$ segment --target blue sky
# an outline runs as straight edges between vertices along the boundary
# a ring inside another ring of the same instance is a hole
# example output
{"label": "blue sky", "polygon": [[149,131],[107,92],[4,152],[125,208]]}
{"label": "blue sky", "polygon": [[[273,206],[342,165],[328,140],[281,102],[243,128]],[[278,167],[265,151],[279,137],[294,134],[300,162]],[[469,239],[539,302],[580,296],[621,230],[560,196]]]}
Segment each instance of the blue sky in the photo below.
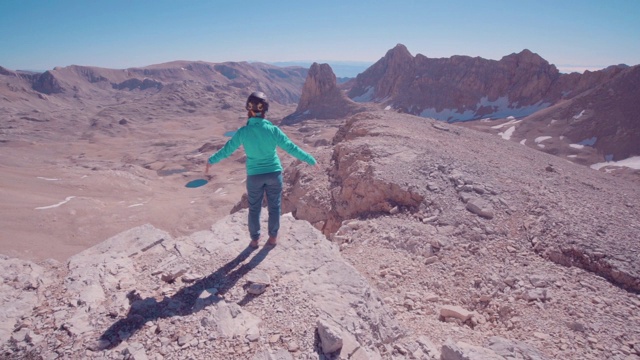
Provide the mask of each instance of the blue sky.
{"label": "blue sky", "polygon": [[72,64],[113,68],[137,67],[177,60],[199,60],[211,62],[238,61],[276,62],[281,61],[354,61],[375,62],[398,43],[404,44],[413,55],[419,53],[432,58],[466,55],[498,60],[503,56],[528,48],[562,69],[596,69],[615,64],[640,65],[640,1],[636,0],[465,0],[390,0],[386,1],[332,0],[315,1],[185,0],[0,0],[0,65],[10,69],[44,70]]}

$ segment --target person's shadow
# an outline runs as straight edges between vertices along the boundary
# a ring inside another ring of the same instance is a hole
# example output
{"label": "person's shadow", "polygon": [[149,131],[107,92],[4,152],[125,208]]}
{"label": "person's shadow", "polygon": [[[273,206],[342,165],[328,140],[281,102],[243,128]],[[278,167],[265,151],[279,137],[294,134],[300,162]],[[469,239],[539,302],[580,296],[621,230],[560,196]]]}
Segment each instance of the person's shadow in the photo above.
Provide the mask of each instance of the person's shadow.
{"label": "person's shadow", "polygon": [[[238,265],[248,258],[255,248],[248,247],[235,258],[208,276],[187,287],[181,289],[171,297],[166,297],[160,302],[153,298],[142,299],[134,290],[127,294],[130,304],[130,308],[126,318],[119,320],[112,325],[100,336],[95,347],[99,349],[111,349],[117,346],[123,341],[131,337],[137,331],[143,327],[146,322],[162,318],[166,318],[174,316],[185,316],[199,311],[212,304],[224,300],[222,296],[238,282],[238,280],[264,260],[273,247],[268,245],[261,248],[259,252],[247,263],[234,270]],[[243,305],[252,300],[255,296],[248,293],[239,303]],[[207,297],[200,297],[206,289],[217,289]]]}

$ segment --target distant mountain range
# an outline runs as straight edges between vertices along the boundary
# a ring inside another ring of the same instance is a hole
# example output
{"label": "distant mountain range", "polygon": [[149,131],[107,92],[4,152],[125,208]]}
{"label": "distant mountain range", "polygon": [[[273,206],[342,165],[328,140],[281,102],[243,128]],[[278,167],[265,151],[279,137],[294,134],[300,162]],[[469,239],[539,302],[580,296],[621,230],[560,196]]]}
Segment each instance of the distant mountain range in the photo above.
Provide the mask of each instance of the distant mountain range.
{"label": "distant mountain range", "polygon": [[[144,67],[119,70],[81,66],[58,68],[41,73],[14,71],[0,67],[0,111],[10,118],[25,118],[20,112],[31,109],[49,109],[61,106],[83,107],[90,103],[118,102],[126,96],[154,104],[177,102],[181,111],[204,114],[223,109],[242,111],[243,98],[253,90],[265,91],[273,102],[285,105],[298,104],[297,114],[287,120],[294,122],[309,118],[323,118],[347,115],[374,106],[383,109],[451,122],[468,122],[476,119],[471,126],[490,131],[488,120],[513,119],[520,123],[509,126],[509,137],[517,141],[524,141],[534,135],[556,137],[562,147],[574,144],[591,147],[604,160],[620,160],[640,153],[640,66],[614,65],[600,71],[564,74],[537,54],[527,50],[505,56],[498,61],[466,56],[433,59],[419,54],[413,56],[404,45],[398,44],[374,64],[341,62],[334,63],[335,69],[325,64],[311,71],[300,62],[269,64],[245,62],[214,63],[178,61]],[[354,77],[343,83],[335,76],[336,69],[349,70]],[[528,144],[552,153],[554,148],[535,145]]]}
{"label": "distant mountain range", "polygon": [[[473,120],[514,118],[523,120],[523,125],[513,130],[516,140],[526,139],[526,133],[537,132],[541,134],[561,137],[563,142],[569,144],[580,144],[592,138],[592,143],[588,144],[602,154],[602,159],[617,160],[640,154],[640,66],[615,65],[602,70],[592,72],[564,74],[537,54],[525,49],[519,53],[505,56],[499,61],[461,56],[447,58],[431,59],[419,54],[412,56],[404,45],[398,44],[382,58],[361,74],[341,86],[351,99],[358,102],[377,103],[386,109],[449,122],[461,122]],[[553,132],[548,129],[553,124]]]}
{"label": "distant mountain range", "polygon": [[355,79],[344,86],[350,98],[362,102],[376,102],[403,112],[450,122],[474,120],[485,118],[503,118],[507,116],[523,117],[567,99],[573,98],[597,86],[614,78],[629,67],[625,65],[612,66],[604,70],[593,72],[561,74],[555,66],[550,64],[540,56],[526,49],[519,53],[505,56],[499,61],[467,56],[454,56],[450,58],[428,58],[420,54],[412,56],[404,45],[399,44]]}
{"label": "distant mountain range", "polygon": [[38,73],[11,70],[0,67],[0,104],[16,109],[45,107],[63,102],[73,105],[82,106],[88,102],[109,102],[109,99],[132,98],[144,98],[150,101],[180,97],[183,102],[193,104],[193,110],[219,105],[224,109],[232,106],[221,99],[242,102],[251,91],[259,90],[268,93],[271,100],[284,105],[297,103],[308,69],[297,67],[282,67],[261,63],[235,62],[216,63],[176,61],[141,68],[115,69],[73,65]]}

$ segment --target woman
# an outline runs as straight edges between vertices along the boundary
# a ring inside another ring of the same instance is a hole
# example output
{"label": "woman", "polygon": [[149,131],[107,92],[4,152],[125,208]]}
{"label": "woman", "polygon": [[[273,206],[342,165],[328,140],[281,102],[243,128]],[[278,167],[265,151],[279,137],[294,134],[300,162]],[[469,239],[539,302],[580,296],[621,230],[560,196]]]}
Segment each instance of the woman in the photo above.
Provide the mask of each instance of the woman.
{"label": "woman", "polygon": [[264,194],[266,193],[268,205],[268,244],[276,245],[280,221],[281,199],[283,185],[282,174],[282,166],[276,151],[277,145],[291,155],[313,166],[317,164],[315,158],[301,149],[295,144],[277,127],[264,118],[269,106],[266,96],[263,92],[253,92],[246,101],[246,108],[248,112],[248,123],[237,131],[224,147],[210,157],[206,165],[205,173],[208,174],[210,166],[230,156],[242,144],[248,158],[246,162],[247,178],[246,182],[249,206],[248,226],[251,239],[250,246],[255,248],[259,246],[260,230],[260,218],[261,206]]}

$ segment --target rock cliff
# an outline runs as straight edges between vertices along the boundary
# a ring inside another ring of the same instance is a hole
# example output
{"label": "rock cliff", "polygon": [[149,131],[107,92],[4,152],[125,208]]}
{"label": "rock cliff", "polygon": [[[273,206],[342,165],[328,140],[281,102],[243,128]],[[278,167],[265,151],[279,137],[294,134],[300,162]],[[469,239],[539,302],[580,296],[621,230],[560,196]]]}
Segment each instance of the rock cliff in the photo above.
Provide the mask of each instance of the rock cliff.
{"label": "rock cliff", "polygon": [[328,64],[323,64],[313,63],[307,75],[296,111],[283,119],[282,124],[289,125],[308,119],[339,119],[366,110],[366,107],[358,104],[349,99],[337,86],[336,77],[331,68]]}

